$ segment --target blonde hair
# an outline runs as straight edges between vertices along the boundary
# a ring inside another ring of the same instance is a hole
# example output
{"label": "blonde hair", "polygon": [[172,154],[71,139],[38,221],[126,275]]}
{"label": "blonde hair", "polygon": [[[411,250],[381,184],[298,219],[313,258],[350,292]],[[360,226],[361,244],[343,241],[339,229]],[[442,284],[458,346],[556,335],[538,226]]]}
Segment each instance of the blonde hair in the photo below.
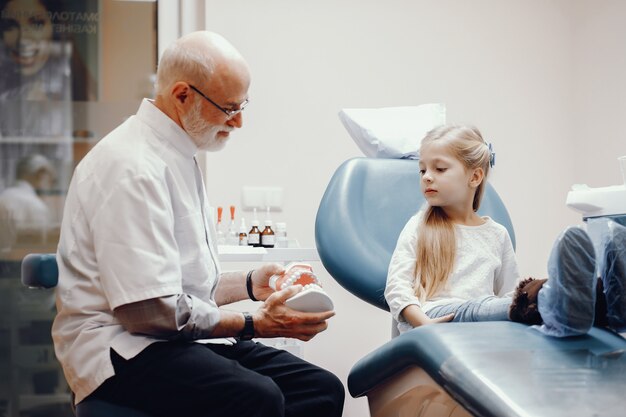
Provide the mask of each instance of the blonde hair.
{"label": "blonde hair", "polygon": [[[456,255],[456,242],[454,225],[441,207],[428,205],[420,221],[417,245],[415,293],[422,302],[434,296],[444,288],[454,267]],[[467,170],[482,168],[484,173],[483,179],[475,191],[472,206],[473,210],[477,211],[483,196],[487,177],[490,168],[491,152],[478,129],[472,126],[443,125],[428,132],[422,141],[421,148],[434,142],[441,143],[445,145],[453,156],[461,162]]]}

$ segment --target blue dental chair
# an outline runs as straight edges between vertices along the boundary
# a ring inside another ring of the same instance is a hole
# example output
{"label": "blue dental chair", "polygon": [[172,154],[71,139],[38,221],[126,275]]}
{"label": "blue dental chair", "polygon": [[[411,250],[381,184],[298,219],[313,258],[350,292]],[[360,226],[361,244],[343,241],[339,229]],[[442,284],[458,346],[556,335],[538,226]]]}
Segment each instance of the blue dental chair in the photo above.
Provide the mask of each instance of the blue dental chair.
{"label": "blue dental chair", "polygon": [[[21,279],[23,284],[31,288],[52,288],[56,286],[58,282],[58,269],[55,254],[29,254],[23,259],[21,267]],[[88,398],[81,402],[76,406],[75,413],[77,417],[151,417],[142,412],[99,400],[99,399]]]}
{"label": "blue dental chair", "polygon": [[[348,379],[348,390],[353,397],[367,396],[372,417],[462,416],[546,416],[624,416],[626,407],[626,340],[614,333],[596,327],[583,336],[560,339],[545,336],[529,326],[511,322],[483,322],[479,323],[448,323],[420,327],[396,337],[358,361],[351,370]],[[321,201],[315,224],[316,245],[323,265],[338,283],[361,299],[384,310],[388,310],[383,294],[389,262],[399,234],[406,222],[424,204],[419,189],[418,161],[413,160],[357,158],[344,162],[333,175]],[[506,227],[515,246],[515,238],[510,218],[496,191],[489,185],[478,213],[489,216]]]}

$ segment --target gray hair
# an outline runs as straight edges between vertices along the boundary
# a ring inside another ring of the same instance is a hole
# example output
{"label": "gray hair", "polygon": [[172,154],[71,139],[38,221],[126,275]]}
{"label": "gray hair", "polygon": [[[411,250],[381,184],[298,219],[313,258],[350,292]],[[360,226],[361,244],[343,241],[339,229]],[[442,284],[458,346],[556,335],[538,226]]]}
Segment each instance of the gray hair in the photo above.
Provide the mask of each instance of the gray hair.
{"label": "gray hair", "polygon": [[155,89],[156,95],[165,95],[170,88],[178,81],[184,81],[194,84],[200,84],[206,81],[213,74],[215,67],[215,62],[208,48],[199,48],[191,42],[187,42],[187,39],[184,37],[177,40],[164,51],[158,66]]}

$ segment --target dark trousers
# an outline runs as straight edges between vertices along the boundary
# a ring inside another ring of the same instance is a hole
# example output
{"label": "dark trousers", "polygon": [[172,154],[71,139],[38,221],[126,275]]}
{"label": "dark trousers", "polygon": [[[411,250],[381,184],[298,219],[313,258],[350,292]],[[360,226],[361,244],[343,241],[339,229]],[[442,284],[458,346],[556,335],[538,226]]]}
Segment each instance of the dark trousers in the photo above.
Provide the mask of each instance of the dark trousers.
{"label": "dark trousers", "polygon": [[345,393],[342,384],[336,376],[285,351],[272,348],[250,341],[244,341],[231,346],[180,342],[159,342],[151,345],[134,358],[127,361],[111,349],[111,356],[116,374],[97,389],[92,395],[103,400],[143,411],[153,416],[217,417],[224,416],[304,417],[309,416],[340,417],[342,413]]}

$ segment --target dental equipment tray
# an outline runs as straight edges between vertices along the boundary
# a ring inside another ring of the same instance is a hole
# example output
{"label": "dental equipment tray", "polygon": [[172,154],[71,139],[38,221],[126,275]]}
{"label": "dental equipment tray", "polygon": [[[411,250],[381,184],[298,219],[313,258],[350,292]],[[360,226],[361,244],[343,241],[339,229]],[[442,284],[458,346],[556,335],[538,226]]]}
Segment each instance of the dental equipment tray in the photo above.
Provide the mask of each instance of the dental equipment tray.
{"label": "dental equipment tray", "polygon": [[355,397],[362,396],[409,367],[421,367],[456,400],[474,415],[499,417],[506,416],[554,417],[559,416],[623,416],[626,403],[626,340],[618,335],[595,327],[587,335],[568,338],[556,338],[545,336],[531,327],[514,322],[484,322],[480,323],[449,323],[425,326],[414,329],[390,341],[355,364],[348,379],[349,392]]}

